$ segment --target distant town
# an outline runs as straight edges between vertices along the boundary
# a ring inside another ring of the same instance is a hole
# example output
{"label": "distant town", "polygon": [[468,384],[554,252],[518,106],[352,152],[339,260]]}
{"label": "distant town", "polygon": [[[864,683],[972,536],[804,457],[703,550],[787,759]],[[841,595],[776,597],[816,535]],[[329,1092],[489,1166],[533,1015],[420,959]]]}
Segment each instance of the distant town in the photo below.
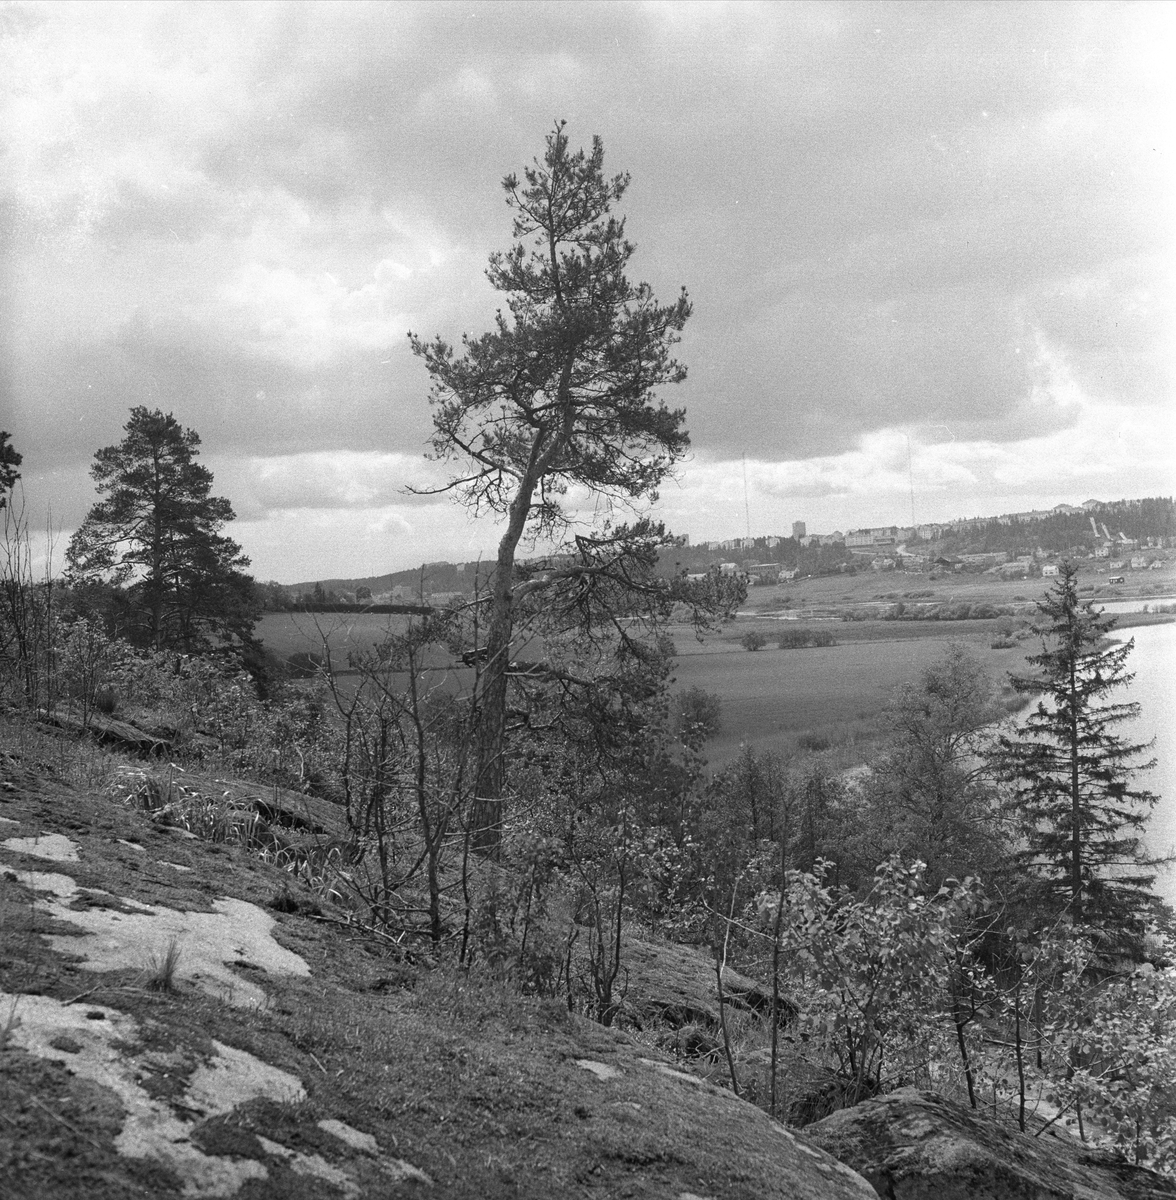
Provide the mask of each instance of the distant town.
{"label": "distant town", "polygon": [[[866,571],[932,574],[986,572],[1004,578],[1056,575],[1062,559],[1075,561],[1100,575],[1158,570],[1176,558],[1176,508],[1171,497],[1112,501],[1089,500],[1080,505],[1060,504],[1052,508],[957,519],[947,522],[809,532],[804,520],[793,521],[790,532],[692,543],[687,533],[661,552],[658,573],[699,575],[715,569],[744,577],[749,587],[771,586],[808,576]],[[474,595],[478,580],[489,576],[493,563],[483,562],[432,562],[413,569],[373,577],[323,580],[286,585],[273,582],[259,585],[267,609],[362,605],[442,605]],[[554,560],[536,559],[536,567]]]}

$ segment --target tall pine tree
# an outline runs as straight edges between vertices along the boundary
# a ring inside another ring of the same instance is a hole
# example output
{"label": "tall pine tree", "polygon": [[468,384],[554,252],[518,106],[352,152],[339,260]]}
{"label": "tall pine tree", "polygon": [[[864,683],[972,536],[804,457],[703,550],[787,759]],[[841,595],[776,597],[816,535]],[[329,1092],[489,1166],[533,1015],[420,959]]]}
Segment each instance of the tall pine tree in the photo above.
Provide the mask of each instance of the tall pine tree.
{"label": "tall pine tree", "polygon": [[200,439],[194,430],[182,428],[172,415],[138,406],[132,410],[122,442],[97,451],[91,472],[100,496],[69,543],[67,557],[70,579],[79,583],[103,582],[124,588],[135,616],[132,638],[153,648],[198,652],[217,642],[248,641],[259,612],[251,578],[242,572],[250,564],[238,544],[220,531],[235,516],[228,499],[211,495],[213,473],[197,462]]}
{"label": "tall pine tree", "polygon": [[459,464],[450,485],[473,511],[505,518],[489,602],[480,702],[476,803],[472,820],[474,849],[493,853],[499,841],[506,774],[507,682],[520,603],[540,588],[556,589],[567,576],[585,591],[612,580],[621,595],[634,594],[628,582],[636,573],[643,587],[665,531],[640,521],[634,530],[577,539],[581,562],[520,584],[515,562],[521,544],[561,539],[575,523],[562,504],[569,489],[581,489],[626,506],[649,500],[688,447],[683,410],[667,408],[657,390],[682,381],[686,371],[670,354],[691,311],[685,290],[668,306],[658,303],[647,283],[633,283],[625,273],[635,249],[613,209],[628,187],[628,175],[606,176],[602,142],[594,137],[591,153],[572,150],[561,121],[547,138],[543,160],[504,181],[506,201],[514,216],[514,245],[491,256],[487,277],[507,301],[491,332],[464,338],[460,353],[442,339],[409,338],[431,377],[435,457]]}
{"label": "tall pine tree", "polygon": [[1051,907],[1068,905],[1074,920],[1120,927],[1135,922],[1148,904],[1157,860],[1146,853],[1141,836],[1157,795],[1131,785],[1136,774],[1153,766],[1155,761],[1139,761],[1151,744],[1133,742],[1118,731],[1139,715],[1139,704],[1110,698],[1134,678],[1125,665],[1135,643],[1107,640],[1116,618],[1094,610],[1090,600],[1079,600],[1076,567],[1066,562],[1055,585],[1037,607],[1047,621],[1041,653],[1027,658],[1036,674],[1010,677],[1015,690],[1041,697],[1016,734],[1000,737],[998,755],[1003,776],[1013,787],[1014,808],[1021,821],[1025,847],[1020,851]]}

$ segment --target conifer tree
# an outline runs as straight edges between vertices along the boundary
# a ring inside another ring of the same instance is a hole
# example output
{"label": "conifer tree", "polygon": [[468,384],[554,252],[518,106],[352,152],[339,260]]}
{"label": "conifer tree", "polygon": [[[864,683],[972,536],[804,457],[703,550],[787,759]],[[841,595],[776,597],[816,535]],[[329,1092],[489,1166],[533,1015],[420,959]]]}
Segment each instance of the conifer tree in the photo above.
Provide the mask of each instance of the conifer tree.
{"label": "conifer tree", "polygon": [[70,580],[79,583],[102,582],[125,588],[137,617],[132,637],[154,649],[175,648],[191,653],[207,648],[208,638],[249,640],[258,611],[251,578],[242,572],[250,564],[238,545],[220,531],[235,516],[228,499],[211,495],[212,473],[196,461],[200,439],[194,430],[182,428],[173,415],[139,406],[132,410],[122,442],[97,451],[91,473],[100,496],[68,544],[67,559]]}
{"label": "conifer tree", "polygon": [[571,149],[561,121],[547,138],[543,160],[503,181],[515,239],[511,250],[491,255],[487,277],[507,302],[492,331],[464,339],[460,355],[440,337],[429,342],[410,334],[413,352],[422,358],[431,378],[435,457],[459,464],[450,485],[473,511],[505,517],[490,594],[481,686],[473,844],[481,852],[495,851],[501,825],[501,799],[506,779],[507,679],[520,604],[525,596],[571,583],[585,595],[612,590],[621,597],[647,587],[658,544],[670,540],[648,521],[574,540],[570,562],[521,583],[515,562],[520,545],[540,539],[558,542],[574,524],[562,503],[569,488],[584,489],[624,505],[654,499],[657,487],[688,447],[683,410],[666,408],[656,389],[683,380],[686,371],[670,354],[691,311],[685,291],[670,305],[659,304],[647,283],[632,283],[625,272],[635,248],[612,210],[628,187],[628,175],[606,176],[601,139],[594,138],[591,153]]}
{"label": "conifer tree", "polygon": [[6,431],[0,430],[0,508],[6,507],[7,495],[12,489],[20,476],[19,467],[22,461],[22,457],[9,442],[9,435]]}
{"label": "conifer tree", "polygon": [[1134,678],[1125,666],[1135,642],[1109,642],[1115,619],[1078,598],[1077,568],[1065,562],[1057,582],[1037,607],[1047,620],[1041,653],[1028,658],[1036,674],[1010,677],[1015,690],[1042,697],[1018,731],[999,739],[998,759],[1003,777],[1012,785],[1014,810],[1020,819],[1025,844],[1020,856],[1038,879],[1048,902],[1068,905],[1074,920],[1122,926],[1136,918],[1147,904],[1157,859],[1146,854],[1141,836],[1157,795],[1132,785],[1136,774],[1155,765],[1139,759],[1151,745],[1132,741],[1118,730],[1139,715],[1139,704],[1111,699]]}

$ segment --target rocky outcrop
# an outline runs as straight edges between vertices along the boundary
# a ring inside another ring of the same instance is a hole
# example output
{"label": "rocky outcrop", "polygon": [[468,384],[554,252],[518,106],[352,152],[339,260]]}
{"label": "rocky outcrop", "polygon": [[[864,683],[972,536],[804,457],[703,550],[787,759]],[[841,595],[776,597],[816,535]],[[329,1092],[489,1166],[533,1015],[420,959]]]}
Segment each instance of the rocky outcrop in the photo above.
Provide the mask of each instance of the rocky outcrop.
{"label": "rocky outcrop", "polygon": [[866,1177],[880,1196],[890,1200],[1165,1200],[1176,1195],[1176,1182],[1087,1146],[1055,1127],[1034,1137],[936,1095],[908,1087],[846,1109],[806,1127],[805,1136]]}
{"label": "rocky outcrop", "polygon": [[[869,1200],[873,1190],[861,1176],[747,1102],[687,1071],[647,1044],[569,1013],[564,1001],[523,996],[502,980],[459,973],[443,965],[413,968],[391,938],[372,938],[322,897],[324,911],[312,920],[299,882],[271,860],[154,819],[170,803],[207,798],[259,815],[292,838],[325,839],[340,816],[330,805],[241,784],[125,764],[104,796],[74,789],[39,765],[0,753],[0,1195],[6,1200],[118,1200],[133,1195],[162,1200],[380,1200],[414,1196],[459,1199],[641,1196],[649,1200]],[[665,997],[708,1006],[706,957],[673,960]]]}
{"label": "rocky outcrop", "polygon": [[[628,1019],[640,1027],[652,1019],[673,1027],[694,1024],[713,1031],[719,1028],[719,998],[713,961],[704,951],[688,946],[626,937],[623,957],[627,978],[625,1010]],[[729,1007],[755,1013],[769,1020],[773,1001],[770,989],[726,966],[723,971],[724,1001]],[[790,998],[781,996],[778,1011],[780,1024],[786,1024],[795,1018],[796,1006]]]}
{"label": "rocky outcrop", "polygon": [[173,739],[158,732],[147,731],[129,722],[98,712],[91,712],[85,721],[74,713],[63,712],[42,712],[40,719],[43,725],[64,731],[75,736],[88,736],[103,746],[129,752],[143,758],[159,757],[173,748]]}

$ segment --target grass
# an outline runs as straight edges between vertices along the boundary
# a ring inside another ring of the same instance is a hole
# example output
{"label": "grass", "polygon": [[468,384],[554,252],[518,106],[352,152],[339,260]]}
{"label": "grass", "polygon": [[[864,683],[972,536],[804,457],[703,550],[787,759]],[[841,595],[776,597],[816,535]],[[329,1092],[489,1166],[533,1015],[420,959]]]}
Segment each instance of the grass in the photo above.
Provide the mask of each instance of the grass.
{"label": "grass", "polygon": [[175,978],[181,956],[181,950],[177,940],[174,936],[169,941],[161,956],[152,955],[148,972],[142,985],[149,991],[169,993],[176,991]]}
{"label": "grass", "polygon": [[[677,1197],[686,1192],[732,1200],[793,1195],[795,1176],[782,1168],[782,1154],[804,1162],[761,1113],[712,1088],[663,1073],[643,1059],[672,1064],[652,1035],[644,1042],[570,1014],[564,1001],[526,997],[495,971],[420,964],[419,957],[355,927],[320,920],[296,896],[276,913],[275,937],[311,964],[310,978],[265,977],[270,1004],[262,1010],[234,1009],[195,989],[173,990],[179,951],[173,943],[154,960],[147,981],[140,971],[89,973],[35,936],[24,939],[11,921],[0,921],[0,991],[37,991],[44,997],[118,1009],[136,1020],[141,1044],[127,1045],[149,1094],[183,1101],[186,1074],[207,1057],[215,1040],[299,1077],[308,1093],[303,1104],[252,1103],[205,1122],[189,1112],[192,1141],[210,1152],[250,1157],[257,1138],[321,1156],[341,1153],[317,1122],[338,1119],[377,1139],[385,1157],[401,1158],[433,1178],[435,1194],[454,1197],[579,1195]],[[79,862],[59,865],[82,885],[154,904],[226,894],[260,903],[289,895],[294,882],[287,872],[236,845],[182,838],[153,822],[148,808],[121,804],[25,765],[11,772],[19,789],[2,810],[24,826],[69,832],[80,844]],[[146,1161],[121,1158],[114,1145],[124,1114],[53,1059],[4,1052],[6,1111],[0,1126],[0,1178],[20,1181],[13,1197],[112,1200],[132,1194],[178,1196],[181,1182]],[[296,1177],[273,1166],[269,1183],[249,1191],[261,1200],[306,1193]],[[360,1155],[349,1159],[365,1194],[389,1194],[377,1163]],[[0,873],[0,903],[27,906],[27,897],[14,876]],[[174,880],[155,861],[183,856],[193,871]],[[603,1081],[576,1064],[581,1059],[611,1066],[618,1074]],[[10,1040],[20,1016],[6,1004],[0,1029]]]}
{"label": "grass", "polygon": [[0,1025],[0,1052],[6,1049],[14,1031],[20,1025],[20,1019],[17,1015],[17,1010],[19,1003],[19,997],[14,997],[7,1016]]}
{"label": "grass", "polygon": [[[882,718],[897,686],[912,680],[943,653],[949,641],[961,640],[952,625],[940,625],[933,634],[882,641],[847,641],[833,646],[788,650],[765,649],[753,654],[738,648],[723,650],[681,648],[673,670],[678,689],[697,687],[718,694],[722,704],[720,733],[706,744],[711,767],[720,766],[734,758],[745,741],[760,750],[789,754],[800,748],[802,739],[822,738],[838,749],[848,767],[864,760],[883,734]],[[995,677],[1021,665],[1025,646],[996,651],[989,649],[990,630],[982,641],[966,640]],[[854,629],[840,624],[832,627],[839,639],[843,629]]]}

